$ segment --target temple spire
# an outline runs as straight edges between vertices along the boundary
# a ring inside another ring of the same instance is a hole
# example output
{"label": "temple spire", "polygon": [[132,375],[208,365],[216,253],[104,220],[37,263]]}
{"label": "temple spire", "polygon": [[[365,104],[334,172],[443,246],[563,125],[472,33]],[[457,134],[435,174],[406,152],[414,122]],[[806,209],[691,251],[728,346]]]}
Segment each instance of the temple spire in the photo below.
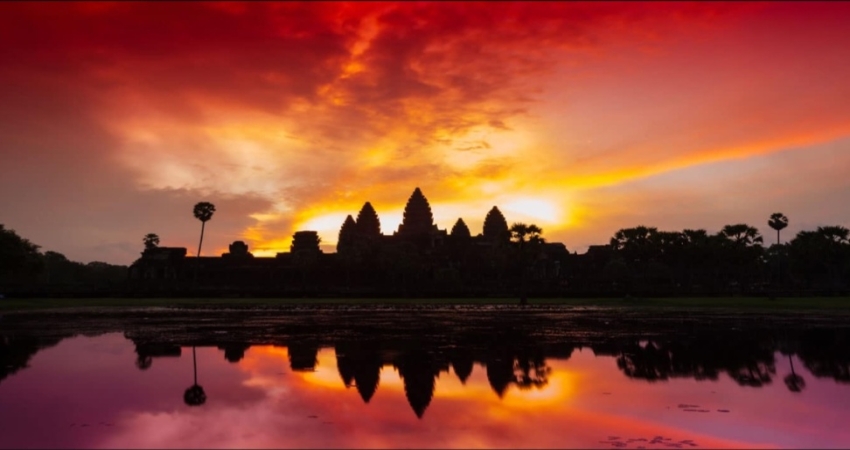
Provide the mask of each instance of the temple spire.
{"label": "temple spire", "polygon": [[432,212],[428,202],[418,186],[410,197],[405,207],[403,221],[399,228],[399,234],[411,236],[429,233],[433,229],[434,225]]}
{"label": "temple spire", "polygon": [[380,226],[380,222],[377,214],[370,202],[366,202],[358,214],[356,222],[358,234],[364,237],[377,237],[381,235]]}
{"label": "temple spire", "polygon": [[483,227],[483,234],[486,239],[496,242],[505,242],[509,240],[509,236],[507,221],[499,209],[495,205],[488,213],[485,219]]}

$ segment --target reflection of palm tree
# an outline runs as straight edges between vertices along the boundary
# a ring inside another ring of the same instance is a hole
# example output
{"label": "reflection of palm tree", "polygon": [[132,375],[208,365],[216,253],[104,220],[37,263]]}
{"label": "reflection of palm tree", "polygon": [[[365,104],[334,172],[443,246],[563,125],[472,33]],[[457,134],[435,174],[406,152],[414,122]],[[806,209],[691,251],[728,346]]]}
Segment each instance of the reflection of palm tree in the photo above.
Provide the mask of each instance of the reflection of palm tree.
{"label": "reflection of palm tree", "polygon": [[784,379],[785,384],[791,392],[801,392],[805,387],[805,381],[803,377],[796,374],[794,370],[793,361],[790,353],[788,356],[791,370],[791,374],[787,375]]}
{"label": "reflection of palm tree", "polygon": [[198,406],[203,405],[206,401],[206,395],[202,387],[197,382],[197,369],[195,348],[193,345],[193,357],[194,379],[194,384],[185,391],[184,396],[184,401],[187,406]]}

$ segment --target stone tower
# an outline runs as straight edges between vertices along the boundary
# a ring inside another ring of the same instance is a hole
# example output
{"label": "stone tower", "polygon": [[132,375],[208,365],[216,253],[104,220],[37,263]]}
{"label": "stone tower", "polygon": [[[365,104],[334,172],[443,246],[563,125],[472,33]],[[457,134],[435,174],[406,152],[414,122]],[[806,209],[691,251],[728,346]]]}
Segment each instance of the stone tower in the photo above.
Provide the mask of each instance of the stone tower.
{"label": "stone tower", "polygon": [[358,214],[356,222],[358,235],[361,237],[371,238],[375,238],[379,237],[381,233],[380,228],[380,222],[376,212],[370,202],[366,202]]}
{"label": "stone tower", "polygon": [[494,242],[507,242],[509,239],[509,235],[507,222],[505,218],[498,208],[495,205],[488,213],[485,219],[483,227],[483,236],[488,240]]}
{"label": "stone tower", "polygon": [[409,236],[418,236],[430,233],[434,229],[433,215],[428,201],[422,193],[418,186],[410,197],[405,207],[403,219],[398,231],[398,235]]}

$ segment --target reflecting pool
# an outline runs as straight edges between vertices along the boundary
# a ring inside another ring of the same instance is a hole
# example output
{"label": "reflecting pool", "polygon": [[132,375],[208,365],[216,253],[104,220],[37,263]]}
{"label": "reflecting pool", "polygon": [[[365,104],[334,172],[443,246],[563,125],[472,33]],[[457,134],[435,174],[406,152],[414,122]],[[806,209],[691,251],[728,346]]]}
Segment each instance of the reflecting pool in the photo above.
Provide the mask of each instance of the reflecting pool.
{"label": "reflecting pool", "polygon": [[[792,326],[793,318],[696,318],[692,321],[633,318],[656,332],[634,332],[627,323],[614,324],[598,314],[567,314],[546,323],[535,316],[507,323],[476,319],[457,319],[457,311],[430,312],[383,330],[356,330],[366,322],[339,311],[335,319],[327,319],[327,311],[259,313],[225,321],[215,315],[150,311],[126,317],[42,315],[4,317],[0,323],[0,445],[4,447],[144,448],[371,447],[502,447],[690,448],[761,447],[847,447],[850,443],[850,334],[838,319]],[[430,323],[426,329],[415,329],[414,323]],[[374,320],[382,313],[363,313]]]}

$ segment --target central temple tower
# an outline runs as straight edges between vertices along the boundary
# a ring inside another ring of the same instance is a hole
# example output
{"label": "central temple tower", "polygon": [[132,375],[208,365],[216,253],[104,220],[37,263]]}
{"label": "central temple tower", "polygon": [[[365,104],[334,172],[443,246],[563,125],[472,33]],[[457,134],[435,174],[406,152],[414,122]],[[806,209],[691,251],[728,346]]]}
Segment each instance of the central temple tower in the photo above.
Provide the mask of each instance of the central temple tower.
{"label": "central temple tower", "polygon": [[398,235],[403,236],[420,236],[430,233],[434,228],[434,224],[432,212],[428,201],[422,193],[418,186],[410,197],[405,207],[402,224],[399,226]]}

